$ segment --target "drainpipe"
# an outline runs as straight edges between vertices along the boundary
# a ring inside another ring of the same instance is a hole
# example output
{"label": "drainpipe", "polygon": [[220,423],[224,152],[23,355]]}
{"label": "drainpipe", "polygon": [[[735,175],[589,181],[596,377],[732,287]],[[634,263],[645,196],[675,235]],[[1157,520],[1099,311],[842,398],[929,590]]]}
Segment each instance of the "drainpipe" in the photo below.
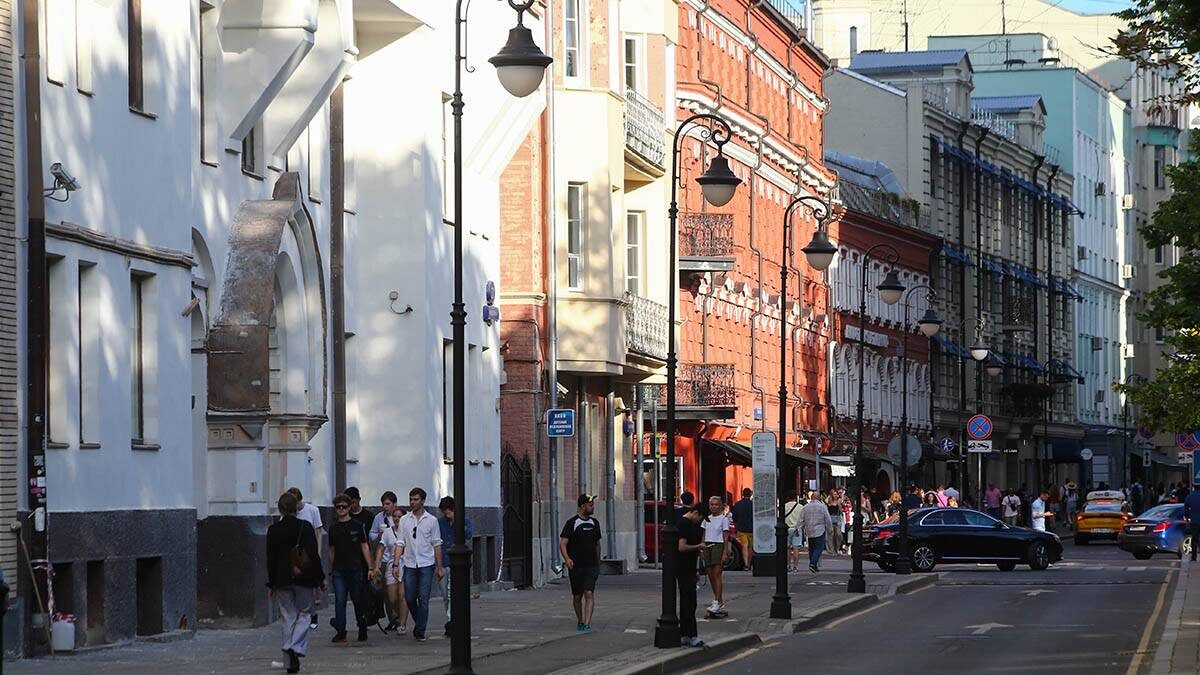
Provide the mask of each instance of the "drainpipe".
{"label": "drainpipe", "polygon": [[[751,173],[749,208],[749,248],[757,257],[757,279],[758,291],[755,298],[755,310],[751,318],[750,329],[751,389],[757,392],[761,414],[760,429],[766,431],[766,419],[765,390],[758,384],[757,363],[757,320],[761,312],[764,263],[764,256],[761,249],[757,247],[756,185],[760,178],[758,173],[765,163],[763,159],[765,140],[771,133],[771,124],[768,118],[754,112],[751,95],[753,78],[752,59],[760,48],[758,40],[751,35],[753,47],[748,53],[746,59],[746,109],[748,114],[762,122],[765,130],[756,140],[756,163]],[[749,7],[747,13],[747,32],[749,35]],[[783,432],[783,424],[780,420],[780,431]]]}
{"label": "drainpipe", "polygon": [[25,0],[21,18],[23,35],[22,56],[25,104],[24,109],[26,130],[25,139],[27,224],[26,269],[26,395],[25,399],[27,507],[32,518],[21,533],[27,538],[26,567],[32,578],[21,575],[21,579],[31,585],[39,606],[26,602],[27,607],[39,617],[49,637],[50,620],[43,599],[48,597],[48,530],[46,460],[46,421],[48,362],[46,349],[49,305],[45,235],[45,216],[41,124],[39,28],[39,0]]}
{"label": "drainpipe", "polygon": [[616,558],[616,492],[615,441],[616,431],[614,427],[615,399],[614,389],[615,385],[615,378],[609,377],[608,392],[606,399],[606,407],[608,419],[605,448],[606,482],[606,519],[610,525],[606,529],[608,554],[610,558]]}
{"label": "drainpipe", "polygon": [[[961,250],[966,250],[965,227],[966,188],[965,169],[960,158],[958,162],[958,244]],[[961,460],[961,472],[962,494],[969,494],[968,481],[969,476],[964,428],[960,423],[959,436],[959,445]],[[959,358],[960,412],[965,412],[967,408],[966,379],[966,364],[964,359]],[[956,146],[961,152],[966,134],[970,126],[969,122],[963,121],[956,140]],[[959,287],[965,296],[966,287],[966,264],[959,267]],[[960,326],[965,324],[965,307],[961,317]],[[983,261],[977,259],[976,263],[981,266]]]}
{"label": "drainpipe", "polygon": [[345,310],[344,269],[345,182],[344,173],[344,85],[339,84],[330,97],[330,141],[331,187],[330,278],[333,390],[334,494],[341,493],[347,486],[347,450]]}
{"label": "drainpipe", "polygon": [[[548,164],[544,186],[545,200],[545,225],[544,236],[548,236],[548,261],[546,319],[548,328],[547,353],[546,357],[549,401],[549,408],[557,408],[559,403],[557,358],[558,352],[557,317],[557,242],[556,155],[548,142],[555,137],[556,124],[554,110],[556,85],[555,76],[555,65],[553,61],[547,68],[546,105],[546,141],[542,149]],[[558,438],[549,438],[549,445],[549,529],[552,566],[561,562],[556,533],[559,520],[558,457],[560,442]],[[554,10],[544,13],[545,35],[545,44],[553,45]],[[539,435],[543,432],[539,427],[534,433]]]}
{"label": "drainpipe", "polygon": [[[1034,221],[1032,251],[1032,266],[1034,275],[1038,275],[1038,267],[1039,259],[1037,242],[1041,232],[1041,197],[1035,197],[1035,205],[1032,210]],[[1041,361],[1040,356],[1041,352],[1038,340],[1040,329],[1040,295],[1035,286],[1033,293],[1033,334],[1035,350],[1034,358]],[[1031,175],[1032,182],[1036,187],[1038,184],[1038,177],[1045,160],[1044,155],[1036,155]],[[1037,435],[1033,434],[1032,440],[1035,452],[1038,446]],[[1046,344],[1047,354],[1047,363],[1049,359],[1049,340]],[[1047,434],[1045,420],[1043,420],[1043,435]]]}
{"label": "drainpipe", "polygon": [[[975,170],[974,193],[976,249],[980,262],[976,274],[976,322],[982,320],[983,297],[983,273],[982,258],[983,254],[981,190],[982,184],[982,166],[976,165]],[[976,413],[980,415],[983,411],[983,366],[982,362],[975,361],[976,390]],[[976,505],[982,505],[984,492],[984,475],[982,455],[977,455],[979,470],[977,490],[978,494]],[[975,140],[975,156],[976,162],[981,161],[981,145],[988,134],[988,128],[979,126],[979,135]]]}
{"label": "drainpipe", "polygon": [[[1053,340],[1054,308],[1053,287],[1049,283],[1053,276],[1054,227],[1053,208],[1053,202],[1047,199],[1046,212],[1047,234],[1046,238],[1047,248],[1047,279],[1048,283],[1047,296],[1047,357],[1053,357]],[[1049,434],[1048,425],[1052,417],[1052,409],[1053,395],[1046,398],[1043,409],[1044,426],[1046,430],[1046,441],[1049,442]],[[1043,482],[1042,474],[1044,458],[1042,448],[1038,446],[1037,451],[1038,460],[1035,465],[1036,479],[1039,489]],[[1060,169],[1058,165],[1051,165],[1046,187],[1048,193],[1053,194],[1055,180]],[[1065,217],[1061,226],[1066,227]]]}

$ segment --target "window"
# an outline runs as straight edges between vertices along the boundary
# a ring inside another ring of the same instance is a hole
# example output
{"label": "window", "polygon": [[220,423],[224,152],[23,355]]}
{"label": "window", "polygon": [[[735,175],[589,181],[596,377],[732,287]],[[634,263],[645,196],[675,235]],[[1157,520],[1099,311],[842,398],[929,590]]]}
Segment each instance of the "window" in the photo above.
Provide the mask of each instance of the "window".
{"label": "window", "polygon": [[1166,148],[1163,146],[1155,146],[1153,150],[1153,164],[1154,188],[1159,189],[1163,189],[1166,187],[1165,168],[1167,162],[1166,153]]}
{"label": "window", "polygon": [[968,510],[961,512],[965,517],[968,525],[987,528],[993,528],[999,521],[992,517],[979,512]]}
{"label": "window", "polygon": [[584,218],[587,210],[587,203],[586,184],[580,183],[570,183],[567,189],[567,227],[568,231],[567,254],[567,284],[569,289],[580,290],[583,286],[584,262],[584,240],[586,235]]}
{"label": "window", "polygon": [[143,44],[142,0],[127,0],[128,40],[128,90],[129,108],[138,111],[145,111]]}
{"label": "window", "polygon": [[1162,264],[1164,261],[1164,247],[1161,245],[1154,247],[1154,262],[1157,264]]}
{"label": "window", "polygon": [[261,177],[260,164],[261,146],[260,142],[261,134],[261,120],[259,124],[252,128],[243,139],[241,149],[241,168],[242,172],[254,177]]}
{"label": "window", "polygon": [[641,93],[645,91],[646,83],[641,75],[642,59],[642,42],[640,37],[627,35],[624,39],[624,61],[625,89]]}
{"label": "window", "polygon": [[443,340],[442,419],[443,462],[452,462],[454,441],[453,428],[453,403],[454,399],[453,384],[454,375],[453,366],[453,351],[454,345],[453,340]]}
{"label": "window", "polygon": [[90,95],[94,92],[93,81],[93,46],[92,35],[96,20],[93,15],[94,0],[87,0],[75,2],[76,19],[75,28],[76,50],[76,87],[79,92]]}
{"label": "window", "polygon": [[100,341],[101,309],[100,286],[102,282],[99,270],[95,264],[80,261],[78,274],[79,370],[79,421],[81,446],[94,446],[99,442],[100,416]]}
{"label": "window", "polygon": [[133,443],[140,445],[145,443],[147,437],[146,430],[145,400],[146,388],[146,322],[145,309],[147,277],[135,274],[131,278],[131,366],[130,370],[131,390],[131,438]]}
{"label": "window", "polygon": [[209,91],[215,92],[219,89],[215,76],[218,70],[220,55],[217,45],[218,15],[211,0],[199,0],[199,82],[200,144],[201,160],[207,163],[216,164],[218,160],[218,139],[216,105],[216,100],[209,100]]}
{"label": "window", "polygon": [[451,105],[452,98],[449,94],[442,92],[442,140],[441,169],[443,190],[442,194],[443,222],[447,224],[454,224],[457,216],[454,212],[454,181],[452,156],[454,151],[453,126],[453,111]]}
{"label": "window", "polygon": [[72,415],[69,409],[72,388],[77,366],[74,362],[76,351],[73,347],[76,315],[75,276],[71,261],[61,258],[53,258],[48,261],[47,279],[50,312],[47,323],[48,331],[47,341],[48,381],[46,424],[48,434],[47,441],[51,447],[67,447],[73,436],[71,425]]}
{"label": "window", "polygon": [[1155,343],[1162,343],[1165,338],[1165,329],[1160,326],[1155,326]]}
{"label": "window", "polygon": [[643,256],[642,248],[644,213],[638,212],[630,212],[626,214],[627,228],[626,255],[626,282],[625,287],[628,292],[635,295],[642,295],[641,285]]}
{"label": "window", "polygon": [[582,54],[581,37],[582,33],[581,26],[582,18],[580,14],[581,0],[564,0],[564,48],[565,66],[564,77],[569,78],[578,78],[582,76],[582,65],[581,60]]}

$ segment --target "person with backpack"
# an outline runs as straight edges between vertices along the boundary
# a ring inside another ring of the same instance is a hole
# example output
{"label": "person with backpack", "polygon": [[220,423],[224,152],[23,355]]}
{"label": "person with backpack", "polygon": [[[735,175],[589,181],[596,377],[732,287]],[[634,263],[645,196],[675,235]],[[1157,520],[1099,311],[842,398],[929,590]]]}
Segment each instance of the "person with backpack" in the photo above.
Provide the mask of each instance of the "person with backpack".
{"label": "person with backpack", "polygon": [[794,571],[799,568],[802,547],[804,542],[802,532],[799,526],[800,522],[801,508],[803,504],[797,492],[792,490],[789,494],[789,499],[783,506],[785,524],[787,528],[788,538],[788,571]]}
{"label": "person with backpack", "polygon": [[300,658],[307,654],[310,615],[315,589],[324,586],[324,577],[314,529],[311,524],[297,517],[298,501],[293,494],[286,492],[279,497],[277,504],[281,519],[269,527],[267,533],[267,571],[269,595],[277,602],[281,616],[282,650],[287,660],[285,666],[288,673],[299,673]]}
{"label": "person with backpack", "polygon": [[1002,500],[1003,518],[1004,522],[1010,526],[1016,526],[1021,512],[1022,504],[1020,499],[1012,488],[1009,488],[1006,495]]}

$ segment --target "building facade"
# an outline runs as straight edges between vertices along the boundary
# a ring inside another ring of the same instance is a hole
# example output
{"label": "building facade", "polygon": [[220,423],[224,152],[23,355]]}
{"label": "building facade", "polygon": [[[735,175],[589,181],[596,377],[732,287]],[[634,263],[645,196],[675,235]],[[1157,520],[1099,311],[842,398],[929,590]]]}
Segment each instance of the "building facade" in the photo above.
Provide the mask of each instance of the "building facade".
{"label": "building facade", "polygon": [[[1073,263],[1063,254],[1074,234],[1064,228],[1072,182],[1070,174],[1046,160],[1053,152],[1043,137],[1045,106],[1037,96],[1014,103],[974,97],[974,71],[965,50],[857,54],[849,69],[839,69],[826,81],[830,98],[842,113],[830,123],[826,138],[830,149],[882,161],[891,168],[904,192],[921,205],[921,228],[944,242],[930,273],[937,293],[935,309],[944,321],[931,360],[934,435],[940,446],[963,448],[965,420],[980,411],[994,418],[993,452],[964,472],[964,464],[952,463],[938,480],[961,487],[990,482],[1009,487],[1046,482],[1052,465],[1044,447],[1056,440],[1077,439],[1083,432],[1074,423],[1073,391],[1059,383],[1071,376],[1073,317],[1067,302],[1074,292],[1068,284]],[[989,346],[988,362],[974,363],[969,348],[979,341]],[[896,122],[890,129],[868,122],[881,115]]]}

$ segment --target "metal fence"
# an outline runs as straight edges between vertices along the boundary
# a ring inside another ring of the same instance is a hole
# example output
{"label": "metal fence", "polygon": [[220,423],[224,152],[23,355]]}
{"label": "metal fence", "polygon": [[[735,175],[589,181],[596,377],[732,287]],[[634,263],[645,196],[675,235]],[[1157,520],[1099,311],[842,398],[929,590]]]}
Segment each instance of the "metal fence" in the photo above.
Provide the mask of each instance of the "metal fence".
{"label": "metal fence", "polygon": [[[709,407],[728,407],[737,405],[737,391],[734,383],[735,371],[735,364],[681,363],[676,380],[676,404],[682,406]],[[666,397],[665,386],[660,391],[660,403],[665,404]]]}
{"label": "metal fence", "polygon": [[667,355],[667,334],[668,308],[664,305],[628,292],[625,296],[625,309],[626,323],[625,340],[627,350],[660,360],[665,360]]}
{"label": "metal fence", "polygon": [[627,146],[657,167],[664,168],[666,159],[665,124],[665,114],[643,96],[630,88],[626,93],[626,102],[624,120],[625,141]]}
{"label": "metal fence", "polygon": [[686,257],[730,257],[734,255],[733,238],[733,215],[724,213],[710,213],[689,212],[681,214],[679,237],[680,255]]}
{"label": "metal fence", "polygon": [[846,208],[874,216],[892,222],[914,228],[919,228],[921,224],[920,204],[915,201],[890,192],[869,189],[848,181],[839,181],[840,198]]}

